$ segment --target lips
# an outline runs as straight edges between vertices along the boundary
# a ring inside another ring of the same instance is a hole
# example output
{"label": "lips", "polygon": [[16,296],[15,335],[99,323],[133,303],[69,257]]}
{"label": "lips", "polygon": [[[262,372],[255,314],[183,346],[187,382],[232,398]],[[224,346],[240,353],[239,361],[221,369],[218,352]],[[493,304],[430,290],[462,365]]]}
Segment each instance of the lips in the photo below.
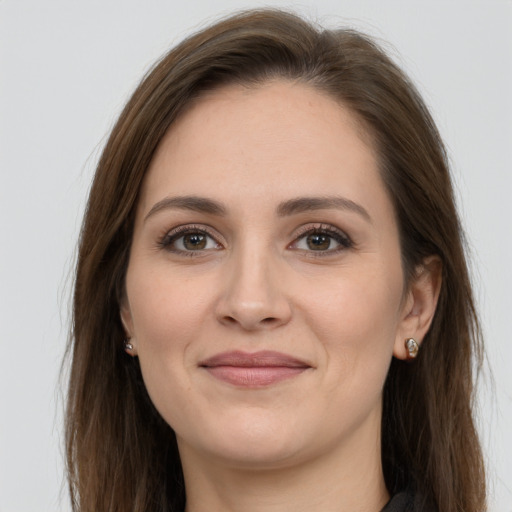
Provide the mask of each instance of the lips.
{"label": "lips", "polygon": [[296,377],[312,367],[303,361],[282,353],[271,351],[261,351],[254,353],[248,353],[240,351],[232,351],[217,354],[212,357],[200,362],[199,366],[207,371],[212,377],[236,386],[250,388],[267,386]]}

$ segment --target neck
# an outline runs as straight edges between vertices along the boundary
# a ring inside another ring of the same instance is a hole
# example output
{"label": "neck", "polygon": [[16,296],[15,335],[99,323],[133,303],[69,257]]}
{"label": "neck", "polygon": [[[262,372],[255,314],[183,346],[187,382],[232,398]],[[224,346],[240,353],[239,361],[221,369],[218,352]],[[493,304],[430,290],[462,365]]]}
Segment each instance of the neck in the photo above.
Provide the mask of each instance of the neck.
{"label": "neck", "polygon": [[187,502],[186,512],[310,512],[315,509],[324,512],[379,512],[390,498],[385,486],[380,457],[380,437],[374,434],[370,438],[358,436],[357,442],[325,451],[312,459],[266,468],[250,468],[197,454],[182,441],[179,441],[186,486]]}

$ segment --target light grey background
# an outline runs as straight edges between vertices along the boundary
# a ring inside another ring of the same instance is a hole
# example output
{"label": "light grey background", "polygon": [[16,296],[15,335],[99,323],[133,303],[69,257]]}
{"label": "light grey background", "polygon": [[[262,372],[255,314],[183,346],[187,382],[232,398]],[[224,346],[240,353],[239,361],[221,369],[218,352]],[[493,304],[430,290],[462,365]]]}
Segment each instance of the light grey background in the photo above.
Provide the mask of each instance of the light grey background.
{"label": "light grey background", "polygon": [[359,28],[388,42],[387,48],[410,73],[430,105],[450,152],[462,214],[469,235],[476,289],[487,342],[489,364],[495,379],[494,392],[487,369],[481,381],[479,421],[488,464],[492,512],[512,512],[512,345],[509,323],[511,317],[512,205],[512,2],[508,0],[402,0],[323,0],[300,3],[233,0],[144,1],[0,0],[0,512],[69,511],[62,464],[62,387],[57,378],[68,329],[70,276],[80,221],[94,166],[106,136],[129,93],[156,58],[192,31],[235,9],[265,5],[289,7],[329,25],[347,25]]}

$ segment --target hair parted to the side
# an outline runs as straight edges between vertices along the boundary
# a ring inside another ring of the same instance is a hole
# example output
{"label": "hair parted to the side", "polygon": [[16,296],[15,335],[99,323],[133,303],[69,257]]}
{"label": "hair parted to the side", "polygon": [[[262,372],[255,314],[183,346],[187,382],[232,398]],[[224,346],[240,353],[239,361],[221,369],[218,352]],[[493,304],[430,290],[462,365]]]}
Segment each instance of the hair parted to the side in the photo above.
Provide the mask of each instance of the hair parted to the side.
{"label": "hair parted to the side", "polygon": [[68,349],[71,363],[66,423],[67,462],[73,511],[183,511],[185,499],[183,478],[174,433],[155,410],[144,387],[137,359],[126,356],[123,350],[124,334],[119,314],[132,235],[135,210],[141,184],[159,142],[178,116],[203,92],[231,83],[253,86],[277,79],[301,82],[327,94],[351,110],[360,121],[375,145],[382,176],[394,205],[399,226],[405,276],[411,277],[426,256],[437,254],[443,266],[443,284],[433,324],[413,365],[393,360],[385,386],[382,428],[382,458],[386,484],[391,494],[406,487],[413,488],[444,512],[482,512],[485,508],[485,481],[482,456],[472,414],[474,362],[481,363],[482,347],[445,151],[431,116],[412,84],[372,40],[352,30],[322,30],[290,13],[274,10],[259,10],[240,13],[197,33],[174,48],[149,72],[130,99],[108,139],[97,168],[81,232],[74,293],[72,334]]}

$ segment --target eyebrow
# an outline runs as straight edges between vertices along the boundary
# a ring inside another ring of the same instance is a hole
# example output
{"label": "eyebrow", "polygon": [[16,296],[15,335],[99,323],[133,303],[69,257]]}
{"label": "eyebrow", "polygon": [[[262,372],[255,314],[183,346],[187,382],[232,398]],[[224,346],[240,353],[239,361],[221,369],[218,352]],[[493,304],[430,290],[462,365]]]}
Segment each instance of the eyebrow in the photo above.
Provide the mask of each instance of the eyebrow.
{"label": "eyebrow", "polygon": [[226,215],[226,208],[221,203],[207,198],[196,196],[177,196],[175,197],[168,197],[156,203],[147,214],[144,221],[158,212],[165,209],[180,209],[203,213],[220,216]]}
{"label": "eyebrow", "polygon": [[[276,211],[279,217],[284,217],[306,212],[327,209],[335,209],[346,210],[358,214],[371,224],[372,220],[366,209],[359,204],[347,198],[339,196],[323,196],[321,197],[302,197],[285,201],[279,204]],[[227,209],[222,203],[208,198],[197,196],[176,196],[174,197],[167,197],[156,203],[147,214],[144,221],[155,214],[163,210],[170,209],[177,209],[186,210],[218,216],[225,216],[227,213]]]}
{"label": "eyebrow", "polygon": [[303,197],[286,201],[280,204],[277,209],[278,216],[287,216],[312,211],[327,209],[333,209],[348,210],[361,216],[367,221],[371,223],[372,219],[366,209],[359,204],[347,198],[339,196],[326,196],[322,197]]}

